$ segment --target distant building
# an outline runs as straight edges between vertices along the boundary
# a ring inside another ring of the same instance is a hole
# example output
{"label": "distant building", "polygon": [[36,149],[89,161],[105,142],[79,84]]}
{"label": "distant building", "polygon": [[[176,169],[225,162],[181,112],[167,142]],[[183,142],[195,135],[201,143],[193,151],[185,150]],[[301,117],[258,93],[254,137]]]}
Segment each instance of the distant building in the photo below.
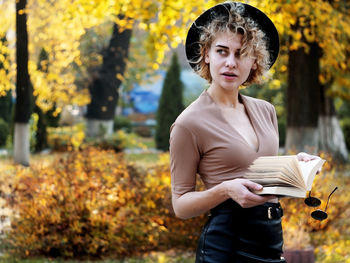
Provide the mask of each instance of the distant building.
{"label": "distant building", "polygon": [[[159,71],[160,78],[159,78],[153,83],[142,85],[135,85],[134,89],[124,94],[123,98],[127,104],[132,105],[133,106],[122,109],[122,114],[125,116],[136,113],[148,115],[149,114],[154,114],[157,112],[159,100],[161,93],[166,72],[164,71]],[[197,75],[191,70],[183,70],[181,73],[181,79],[184,84],[184,98],[185,104],[188,104],[188,100],[192,100],[200,94],[203,90],[206,84],[206,82]]]}
{"label": "distant building", "polygon": [[[157,72],[158,77],[155,77],[152,83],[152,79],[146,84],[139,85],[137,83],[131,91],[122,93],[122,98],[124,102],[124,105],[131,105],[118,110],[122,115],[127,117],[133,122],[133,131],[142,136],[150,136],[154,135],[156,123],[156,114],[158,107],[166,72],[163,69]],[[188,67],[184,67],[181,73],[181,79],[184,85],[184,104],[186,106],[196,98],[204,89],[206,85],[206,81],[201,78]]]}

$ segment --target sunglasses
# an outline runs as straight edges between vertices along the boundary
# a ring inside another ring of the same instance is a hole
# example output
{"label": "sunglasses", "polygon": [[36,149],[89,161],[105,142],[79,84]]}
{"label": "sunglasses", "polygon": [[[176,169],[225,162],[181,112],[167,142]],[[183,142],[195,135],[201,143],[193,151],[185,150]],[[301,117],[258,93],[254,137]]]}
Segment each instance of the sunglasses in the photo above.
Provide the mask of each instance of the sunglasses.
{"label": "sunglasses", "polygon": [[[316,210],[311,213],[312,218],[321,221],[327,218],[328,216],[328,214],[326,212],[329,202],[331,196],[338,188],[339,187],[335,187],[333,191],[329,194],[326,206],[324,211],[319,209]],[[305,204],[311,207],[318,207],[321,203],[321,202],[318,198],[314,197],[311,196],[311,192],[310,190],[309,195],[304,201]]]}

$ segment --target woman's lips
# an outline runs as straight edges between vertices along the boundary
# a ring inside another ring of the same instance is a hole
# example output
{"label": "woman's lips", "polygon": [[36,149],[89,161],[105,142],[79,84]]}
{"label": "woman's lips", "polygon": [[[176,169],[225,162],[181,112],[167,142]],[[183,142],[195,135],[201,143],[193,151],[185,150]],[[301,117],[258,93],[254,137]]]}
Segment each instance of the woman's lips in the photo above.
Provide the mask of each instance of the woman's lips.
{"label": "woman's lips", "polygon": [[232,80],[237,78],[238,76],[235,74],[231,72],[224,72],[222,75],[226,78],[224,79]]}

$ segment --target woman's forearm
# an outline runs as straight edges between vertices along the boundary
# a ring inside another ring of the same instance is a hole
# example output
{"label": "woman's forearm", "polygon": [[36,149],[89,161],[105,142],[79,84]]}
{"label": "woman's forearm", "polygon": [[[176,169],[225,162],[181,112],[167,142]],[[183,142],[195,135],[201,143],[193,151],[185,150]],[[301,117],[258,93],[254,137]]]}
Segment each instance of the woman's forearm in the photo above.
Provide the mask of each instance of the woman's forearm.
{"label": "woman's forearm", "polygon": [[262,186],[246,179],[236,179],[225,181],[205,191],[195,191],[186,193],[182,195],[177,195],[173,194],[172,199],[173,206],[176,216],[184,219],[194,217],[205,213],[219,204],[230,198],[239,204],[242,208],[247,208],[262,204],[277,197],[269,195],[256,195],[251,191],[257,190],[261,190]]}
{"label": "woman's forearm", "polygon": [[211,209],[229,198],[223,185],[224,184],[220,184],[210,189],[203,191],[197,191],[189,192],[179,196],[173,194],[172,199],[173,208],[176,216],[183,219],[186,219],[200,215],[207,212]]}

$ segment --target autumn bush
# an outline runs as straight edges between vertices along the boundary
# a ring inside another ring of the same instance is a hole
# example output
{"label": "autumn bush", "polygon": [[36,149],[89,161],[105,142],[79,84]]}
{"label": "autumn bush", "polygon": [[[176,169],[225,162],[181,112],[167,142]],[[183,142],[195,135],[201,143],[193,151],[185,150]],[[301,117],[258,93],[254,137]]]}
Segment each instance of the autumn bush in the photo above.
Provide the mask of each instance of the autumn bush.
{"label": "autumn bush", "polygon": [[[126,161],[122,153],[93,147],[81,147],[68,153],[58,155],[53,161],[48,159],[34,164],[29,168],[7,165],[1,173],[7,176],[0,181],[0,196],[6,199],[7,206],[12,212],[10,227],[5,228],[6,234],[2,240],[2,246],[11,257],[16,256],[25,257],[38,256],[76,258],[95,258],[114,257],[119,258],[156,250],[161,251],[175,248],[194,251],[201,228],[206,220],[205,215],[188,220],[180,220],[174,216],[171,206],[170,174],[169,169],[169,154],[161,154],[158,161],[151,165],[141,166],[136,162]],[[284,208],[283,224],[286,248],[304,248],[310,246],[315,248],[317,262],[350,262],[350,221],[350,209],[348,205],[350,201],[350,177],[345,173],[347,169],[339,166],[328,156],[323,156],[327,161],[321,173],[316,177],[311,194],[323,200],[320,209],[324,209],[329,194],[337,185],[338,189],[331,198],[327,211],[328,219],[321,222],[312,219],[310,215],[314,209],[306,206],[302,199],[286,198],[280,199]]]}
{"label": "autumn bush", "polygon": [[17,167],[15,179],[12,186],[13,192],[6,197],[8,206],[12,209],[11,227],[7,232],[6,238],[2,241],[10,254],[23,257],[42,255],[50,257],[83,258],[94,258],[111,256],[116,257],[121,257],[152,250],[165,250],[176,247],[189,248],[194,248],[204,217],[184,221],[175,218],[171,209],[170,194],[170,179],[168,161],[164,160],[146,170],[124,160],[123,155],[110,150],[103,150],[90,147],[77,151],[73,151],[45,165],[41,164],[33,165],[29,168]]}
{"label": "autumn bush", "polygon": [[84,134],[85,127],[83,123],[80,123],[73,126],[52,127],[48,127],[47,129],[48,133],[48,144],[50,148],[54,151],[65,151],[79,148],[82,144],[85,138],[85,132]]}

